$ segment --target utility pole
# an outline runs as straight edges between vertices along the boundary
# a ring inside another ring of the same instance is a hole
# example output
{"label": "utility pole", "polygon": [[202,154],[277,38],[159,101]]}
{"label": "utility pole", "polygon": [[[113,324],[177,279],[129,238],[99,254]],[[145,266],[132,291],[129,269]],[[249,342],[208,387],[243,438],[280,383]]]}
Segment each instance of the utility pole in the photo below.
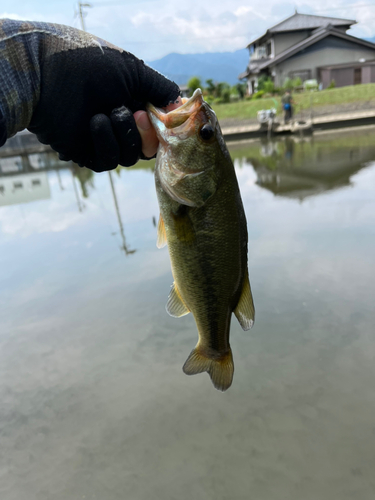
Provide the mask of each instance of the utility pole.
{"label": "utility pole", "polygon": [[78,3],[79,11],[79,15],[81,23],[82,30],[85,31],[86,31],[85,23],[84,22],[84,18],[85,18],[87,14],[83,11],[83,8],[87,7],[91,9],[92,5],[88,3],[83,3],[79,1]]}

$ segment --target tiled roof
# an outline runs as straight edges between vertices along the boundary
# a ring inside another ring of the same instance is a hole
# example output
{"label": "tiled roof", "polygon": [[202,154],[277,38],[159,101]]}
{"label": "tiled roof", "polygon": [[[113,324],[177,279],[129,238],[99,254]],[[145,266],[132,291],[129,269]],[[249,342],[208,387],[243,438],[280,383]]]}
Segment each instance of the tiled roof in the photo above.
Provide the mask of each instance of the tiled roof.
{"label": "tiled roof", "polygon": [[281,22],[268,29],[268,32],[274,33],[277,32],[298,30],[307,29],[313,29],[326,26],[330,24],[333,26],[346,26],[356,24],[355,20],[310,15],[295,13],[295,14]]}
{"label": "tiled roof", "polygon": [[328,36],[335,36],[358,44],[375,50],[375,44],[363,39],[357,38],[342,32],[336,29],[331,26],[328,26],[316,31],[313,35],[302,41],[285,50],[279,54],[274,58],[259,65],[259,69],[261,70],[269,66],[273,66],[279,63],[304,49],[313,44]]}
{"label": "tiled roof", "polygon": [[274,33],[290,31],[295,31],[307,29],[319,29],[329,25],[336,27],[343,26],[350,26],[357,23],[355,20],[328,17],[302,14],[296,12],[292,16],[271,27],[262,35],[251,41],[247,46],[248,47],[258,41],[261,40],[268,35],[268,39]]}

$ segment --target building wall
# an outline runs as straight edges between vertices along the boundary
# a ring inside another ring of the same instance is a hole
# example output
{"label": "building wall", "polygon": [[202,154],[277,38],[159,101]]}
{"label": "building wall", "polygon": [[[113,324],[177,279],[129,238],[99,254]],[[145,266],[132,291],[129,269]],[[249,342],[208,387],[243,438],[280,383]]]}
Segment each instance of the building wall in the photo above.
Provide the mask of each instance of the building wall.
{"label": "building wall", "polygon": [[370,66],[363,66],[362,69],[362,82],[363,84],[368,83],[372,83],[371,76],[372,76],[371,73],[372,67]]}
{"label": "building wall", "polygon": [[302,32],[280,33],[274,35],[274,39],[275,55],[276,56],[285,50],[291,47],[301,41],[305,39],[309,36],[310,32],[306,30]]}
{"label": "building wall", "polygon": [[[336,87],[340,87],[344,86],[353,85],[354,83],[354,67],[350,67],[352,68],[348,68],[334,69],[330,71],[331,75],[329,84],[333,79],[335,82]],[[325,88],[324,85],[323,88]]]}
{"label": "building wall", "polygon": [[325,39],[320,41],[279,64],[270,70],[274,72],[275,82],[276,86],[282,86],[285,80],[291,72],[295,71],[311,69],[311,78],[319,80],[317,67],[321,66],[346,63],[358,61],[362,58],[367,59],[375,59],[375,49],[368,48],[346,40],[343,40],[333,36],[330,36]]}
{"label": "building wall", "polygon": [[355,62],[351,67],[345,68],[326,68],[321,70],[320,78],[324,88],[328,88],[327,87],[333,79],[337,87],[340,87],[354,84],[354,74],[355,68],[361,67],[361,84],[370,83],[375,83],[375,66],[357,65]]}
{"label": "building wall", "polygon": [[321,84],[322,82],[323,88],[327,88],[327,87],[330,83],[330,81],[331,73],[329,69],[323,69],[322,71],[321,69],[320,80]]}

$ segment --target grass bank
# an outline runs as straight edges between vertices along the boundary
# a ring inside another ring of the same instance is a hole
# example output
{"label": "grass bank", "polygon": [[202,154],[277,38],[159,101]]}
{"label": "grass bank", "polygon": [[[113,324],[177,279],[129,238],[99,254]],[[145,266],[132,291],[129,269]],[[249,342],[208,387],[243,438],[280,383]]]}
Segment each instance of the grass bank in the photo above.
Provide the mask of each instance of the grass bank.
{"label": "grass bank", "polygon": [[[293,93],[293,97],[295,104],[295,111],[297,112],[301,110],[310,109],[310,105],[314,109],[325,106],[340,105],[348,103],[362,103],[371,101],[375,104],[375,83],[369,84],[343,87],[327,90],[313,92]],[[225,104],[212,105],[219,119],[220,120],[234,118],[242,120],[256,118],[258,110],[277,107],[278,114],[282,112],[281,101],[281,96],[274,96],[251,100]]]}

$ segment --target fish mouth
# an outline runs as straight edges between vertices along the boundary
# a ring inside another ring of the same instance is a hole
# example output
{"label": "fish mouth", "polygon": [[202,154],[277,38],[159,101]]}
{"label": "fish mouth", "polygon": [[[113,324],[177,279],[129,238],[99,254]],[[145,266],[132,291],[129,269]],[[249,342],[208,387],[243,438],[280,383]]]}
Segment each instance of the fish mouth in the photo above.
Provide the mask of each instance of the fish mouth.
{"label": "fish mouth", "polygon": [[146,107],[148,115],[157,133],[161,133],[164,129],[172,129],[182,125],[190,118],[198,112],[205,103],[201,89],[196,89],[191,98],[189,99],[181,106],[167,113],[164,109],[155,107],[149,102]]}

